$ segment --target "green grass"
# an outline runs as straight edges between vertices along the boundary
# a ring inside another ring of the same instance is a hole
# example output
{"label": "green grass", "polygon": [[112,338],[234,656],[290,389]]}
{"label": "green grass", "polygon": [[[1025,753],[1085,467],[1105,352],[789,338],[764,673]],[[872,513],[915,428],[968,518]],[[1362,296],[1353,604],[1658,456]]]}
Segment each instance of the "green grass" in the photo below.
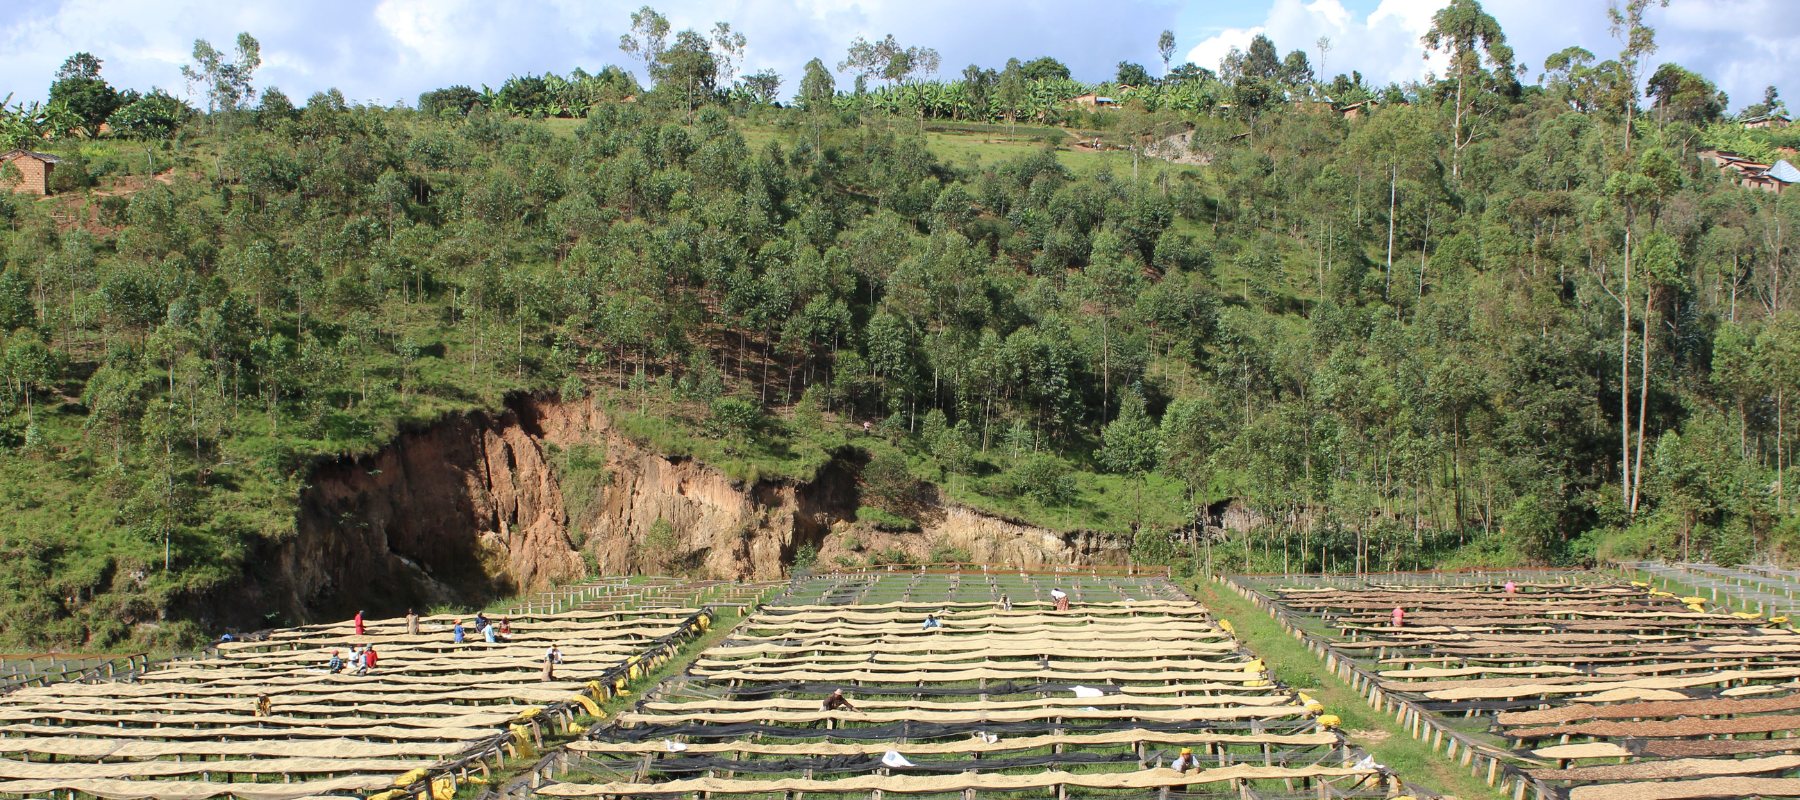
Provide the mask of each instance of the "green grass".
{"label": "green grass", "polygon": [[[1427,743],[1415,740],[1393,720],[1392,715],[1377,713],[1346,683],[1326,669],[1323,662],[1306,649],[1305,645],[1284,631],[1277,621],[1218,583],[1202,581],[1187,587],[1215,616],[1231,621],[1243,643],[1267,664],[1279,679],[1296,688],[1302,688],[1325,705],[1327,711],[1342,719],[1342,730],[1379,762],[1397,771],[1403,780],[1469,800],[1475,798],[1503,798],[1503,794],[1489,787],[1458,764],[1434,754]],[[1356,735],[1368,731],[1385,732],[1388,737],[1378,742]]]}
{"label": "green grass", "polygon": [[976,509],[1056,530],[1093,530],[1117,533],[1129,533],[1134,521],[1141,521],[1144,528],[1169,529],[1187,522],[1185,488],[1180,483],[1159,474],[1150,474],[1142,482],[1131,476],[1081,471],[1077,469],[1070,472],[1077,485],[1077,494],[1070,503],[1049,507],[1028,497],[1010,492],[1004,485],[1004,476],[994,476],[985,480],[957,476],[940,482],[948,497]]}
{"label": "green grass", "polygon": [[[1048,129],[1038,126],[1021,124],[1010,134],[1004,125],[988,126],[986,130],[974,131],[970,125],[955,125],[939,120],[927,120],[924,126],[923,136],[927,148],[946,164],[961,168],[989,167],[1004,161],[1038,152],[1045,146],[1044,138]],[[1067,144],[1069,137],[1060,130],[1055,133],[1064,144],[1057,151],[1058,161],[1080,176],[1107,170],[1118,176],[1128,178],[1133,171],[1133,155],[1126,151],[1096,151],[1070,148]],[[810,128],[778,129],[765,124],[746,123],[738,127],[751,152],[759,152],[769,141],[778,141],[790,147],[804,134],[810,134]],[[1138,166],[1140,178],[1147,182],[1159,170],[1204,174],[1206,168],[1189,165],[1175,165],[1153,159],[1140,159]],[[921,132],[918,120],[871,121],[868,126],[880,129],[892,128],[896,133],[916,135]],[[826,135],[843,135],[840,130]]]}
{"label": "green grass", "polygon": [[690,457],[721,471],[734,480],[748,483],[766,479],[812,480],[820,467],[830,460],[831,453],[847,444],[848,426],[827,423],[809,429],[778,417],[764,416],[757,431],[747,437],[715,434],[707,430],[708,411],[699,403],[678,401],[655,389],[643,394],[600,387],[600,402],[614,425],[624,434],[651,450],[665,455]]}
{"label": "green grass", "polygon": [[863,506],[858,508],[855,514],[857,520],[871,523],[884,530],[903,531],[917,530],[918,525],[917,521],[877,508],[869,506]]}

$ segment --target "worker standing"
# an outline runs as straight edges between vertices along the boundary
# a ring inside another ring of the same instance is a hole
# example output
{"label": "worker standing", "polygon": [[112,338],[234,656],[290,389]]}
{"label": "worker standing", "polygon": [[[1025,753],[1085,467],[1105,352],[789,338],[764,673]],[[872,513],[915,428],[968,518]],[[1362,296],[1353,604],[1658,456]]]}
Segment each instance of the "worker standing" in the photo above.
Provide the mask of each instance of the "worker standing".
{"label": "worker standing", "polygon": [[354,635],[361,636],[365,635],[364,612],[359,609],[354,618]]}
{"label": "worker standing", "polygon": [[415,636],[419,634],[419,618],[413,609],[409,608],[406,617],[406,628],[407,634]]}
{"label": "worker standing", "polygon": [[1405,613],[1401,607],[1397,605],[1393,610],[1391,614],[1392,623],[1392,627],[1397,628],[1402,628]]}
{"label": "worker standing", "polygon": [[462,620],[456,619],[452,627],[453,639],[453,643],[463,643],[465,640],[465,633]]}

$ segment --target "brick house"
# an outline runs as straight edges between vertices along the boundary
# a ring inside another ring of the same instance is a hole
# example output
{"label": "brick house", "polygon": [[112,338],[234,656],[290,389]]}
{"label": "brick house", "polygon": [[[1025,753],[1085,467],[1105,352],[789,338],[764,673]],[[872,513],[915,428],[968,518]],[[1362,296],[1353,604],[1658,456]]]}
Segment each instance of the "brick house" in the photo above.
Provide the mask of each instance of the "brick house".
{"label": "brick house", "polygon": [[9,164],[15,165],[23,175],[22,180],[11,187],[14,192],[24,192],[42,196],[50,193],[50,178],[55,166],[63,161],[54,155],[24,150],[13,150],[0,154],[0,165]]}

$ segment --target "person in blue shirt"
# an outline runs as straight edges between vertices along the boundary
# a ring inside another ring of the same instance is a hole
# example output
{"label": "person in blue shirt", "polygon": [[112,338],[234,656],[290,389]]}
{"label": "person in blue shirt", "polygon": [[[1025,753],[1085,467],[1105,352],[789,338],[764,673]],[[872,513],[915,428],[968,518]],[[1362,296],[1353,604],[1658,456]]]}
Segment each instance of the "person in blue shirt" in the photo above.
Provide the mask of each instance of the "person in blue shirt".
{"label": "person in blue shirt", "polygon": [[497,642],[497,634],[496,629],[492,622],[488,622],[484,627],[480,628],[480,631],[483,635],[486,642],[492,644]]}
{"label": "person in blue shirt", "polygon": [[465,640],[465,632],[461,619],[456,619],[453,625],[453,643],[463,643]]}
{"label": "person in blue shirt", "polygon": [[344,669],[344,661],[341,657],[339,651],[333,650],[328,665],[328,671],[334,674],[340,672]]}

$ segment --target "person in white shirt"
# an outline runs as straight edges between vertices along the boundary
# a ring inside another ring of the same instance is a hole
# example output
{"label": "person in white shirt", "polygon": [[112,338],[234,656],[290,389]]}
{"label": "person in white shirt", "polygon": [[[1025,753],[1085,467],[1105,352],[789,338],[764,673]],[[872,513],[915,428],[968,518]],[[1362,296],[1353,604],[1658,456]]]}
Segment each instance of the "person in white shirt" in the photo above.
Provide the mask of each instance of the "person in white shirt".
{"label": "person in white shirt", "polygon": [[1179,757],[1172,762],[1170,768],[1178,772],[1186,772],[1199,769],[1199,761],[1193,754],[1191,748],[1183,748],[1180,753]]}
{"label": "person in white shirt", "polygon": [[554,667],[559,664],[563,664],[563,659],[558,649],[553,644],[546,652],[543,657],[544,665],[542,677],[544,681],[555,681]]}

